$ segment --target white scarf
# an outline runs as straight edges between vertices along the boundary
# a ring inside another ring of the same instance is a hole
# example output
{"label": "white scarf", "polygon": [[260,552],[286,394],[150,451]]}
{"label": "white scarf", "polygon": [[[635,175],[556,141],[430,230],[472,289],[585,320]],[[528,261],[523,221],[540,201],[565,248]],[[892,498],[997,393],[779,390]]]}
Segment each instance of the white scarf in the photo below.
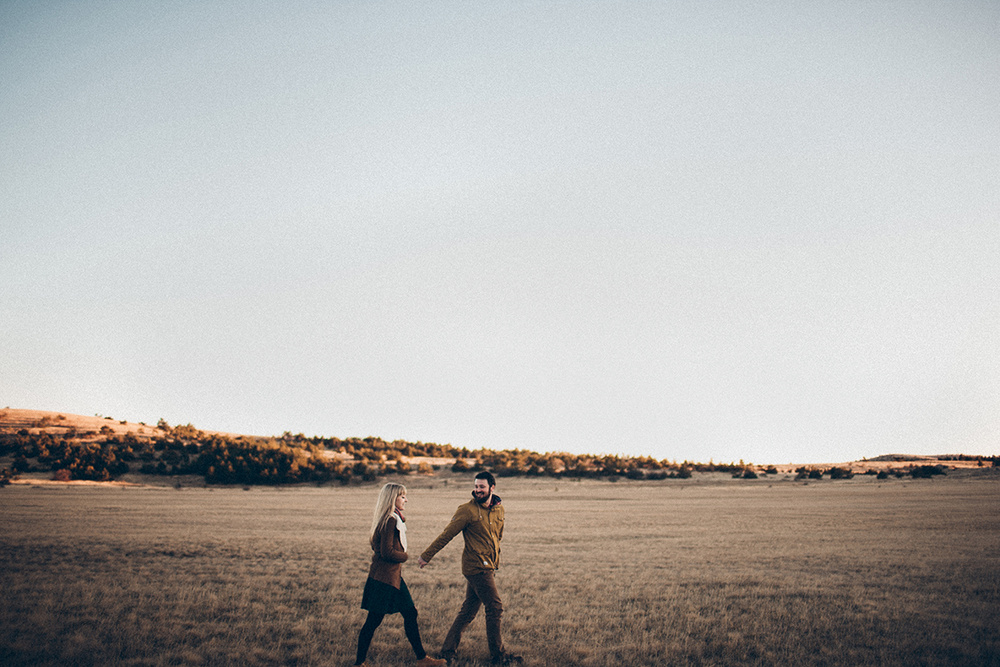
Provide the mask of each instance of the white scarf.
{"label": "white scarf", "polygon": [[397,512],[393,512],[393,516],[396,520],[396,527],[399,533],[401,545],[405,553],[407,549],[406,528],[405,523],[402,518]]}

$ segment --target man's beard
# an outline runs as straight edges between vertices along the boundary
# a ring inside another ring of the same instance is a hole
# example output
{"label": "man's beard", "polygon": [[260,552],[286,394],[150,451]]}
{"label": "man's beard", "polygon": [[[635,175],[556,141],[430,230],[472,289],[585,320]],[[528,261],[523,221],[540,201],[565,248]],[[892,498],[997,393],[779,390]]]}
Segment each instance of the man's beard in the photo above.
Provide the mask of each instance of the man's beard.
{"label": "man's beard", "polygon": [[472,494],[477,503],[483,504],[486,501],[490,494],[490,491],[478,492],[474,490]]}

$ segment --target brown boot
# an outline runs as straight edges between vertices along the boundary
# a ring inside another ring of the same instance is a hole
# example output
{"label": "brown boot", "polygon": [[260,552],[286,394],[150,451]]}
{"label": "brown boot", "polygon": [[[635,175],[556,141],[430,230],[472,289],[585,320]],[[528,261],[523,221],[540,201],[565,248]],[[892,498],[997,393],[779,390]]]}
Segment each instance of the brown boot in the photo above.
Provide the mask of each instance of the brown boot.
{"label": "brown boot", "polygon": [[447,664],[446,660],[442,659],[436,659],[429,656],[424,657],[416,662],[417,667],[445,667]]}

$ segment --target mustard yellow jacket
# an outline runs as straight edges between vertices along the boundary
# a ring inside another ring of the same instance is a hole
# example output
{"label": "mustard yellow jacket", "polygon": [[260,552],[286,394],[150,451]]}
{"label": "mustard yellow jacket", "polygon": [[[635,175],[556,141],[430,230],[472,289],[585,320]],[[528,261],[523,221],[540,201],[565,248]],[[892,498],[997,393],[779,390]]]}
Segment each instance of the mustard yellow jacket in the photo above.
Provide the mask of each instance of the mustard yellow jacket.
{"label": "mustard yellow jacket", "polygon": [[452,519],[443,531],[421,555],[421,559],[428,562],[460,532],[463,534],[465,544],[462,559],[462,574],[468,576],[498,569],[500,562],[500,543],[503,535],[504,519],[504,510],[499,497],[494,494],[491,504],[488,508],[482,506],[474,499],[458,507]]}

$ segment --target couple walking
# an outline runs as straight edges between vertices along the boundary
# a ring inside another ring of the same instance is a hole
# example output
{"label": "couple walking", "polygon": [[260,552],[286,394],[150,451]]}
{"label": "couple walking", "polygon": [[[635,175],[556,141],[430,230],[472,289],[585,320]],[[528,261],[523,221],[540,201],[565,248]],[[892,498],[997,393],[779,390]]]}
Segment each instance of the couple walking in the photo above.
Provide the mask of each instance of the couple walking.
{"label": "couple walking", "polygon": [[417,560],[421,569],[459,533],[463,534],[465,545],[462,558],[462,573],[467,581],[465,600],[444,641],[439,659],[429,658],[422,645],[417,622],[417,611],[401,573],[402,563],[408,559],[405,518],[406,490],[402,484],[388,483],[383,486],[375,506],[370,541],[374,554],[362,598],[362,607],[369,613],[358,637],[356,665],[363,665],[375,631],[387,614],[402,613],[405,633],[416,655],[418,667],[434,667],[451,663],[464,630],[476,616],[480,607],[485,605],[487,637],[493,664],[506,665],[523,662],[519,656],[505,652],[501,637],[502,603],[495,583],[494,572],[499,566],[500,542],[503,533],[504,511],[500,497],[494,494],[495,480],[492,474],[484,471],[475,476],[471,501],[459,506],[449,524]]}

